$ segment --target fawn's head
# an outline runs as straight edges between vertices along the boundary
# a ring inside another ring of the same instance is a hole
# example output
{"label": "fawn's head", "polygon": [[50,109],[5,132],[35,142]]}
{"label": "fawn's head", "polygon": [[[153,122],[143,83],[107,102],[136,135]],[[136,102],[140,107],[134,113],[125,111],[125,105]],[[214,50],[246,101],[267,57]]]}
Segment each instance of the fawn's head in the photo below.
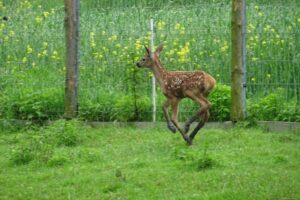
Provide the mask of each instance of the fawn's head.
{"label": "fawn's head", "polygon": [[140,61],[136,63],[137,67],[139,67],[152,68],[154,63],[155,59],[158,59],[159,55],[163,48],[163,44],[159,45],[161,46],[158,46],[154,53],[152,54],[151,50],[147,47],[145,45],[146,52],[144,56]]}

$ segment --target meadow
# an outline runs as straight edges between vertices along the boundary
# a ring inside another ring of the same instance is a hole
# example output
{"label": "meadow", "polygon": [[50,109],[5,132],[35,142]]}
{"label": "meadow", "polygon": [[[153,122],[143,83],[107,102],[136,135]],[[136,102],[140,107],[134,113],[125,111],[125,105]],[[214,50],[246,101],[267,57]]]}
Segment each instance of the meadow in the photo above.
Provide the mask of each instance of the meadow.
{"label": "meadow", "polygon": [[[134,64],[144,53],[144,44],[149,45],[149,20],[152,16],[155,21],[156,45],[162,42],[166,45],[161,57],[163,62],[169,70],[205,70],[214,76],[218,83],[217,89],[211,97],[213,104],[211,121],[223,121],[229,119],[230,101],[230,12],[231,8],[230,1],[175,1],[96,1],[81,1],[80,22],[80,57],[79,118],[102,121],[151,121],[151,72],[144,70],[138,70]],[[1,46],[0,63],[0,118],[29,119],[40,120],[61,118],[64,110],[65,48],[63,20],[64,12],[62,1],[21,0],[13,3],[7,0],[1,0],[0,5],[0,14],[9,18],[0,22],[0,42]],[[247,6],[247,112],[250,117],[261,120],[300,121],[300,93],[299,89],[300,77],[300,33],[300,15],[299,4],[295,1],[262,1],[249,0]],[[179,119],[183,120],[197,109],[193,103],[184,100]],[[158,88],[158,104],[164,101]],[[159,111],[157,118],[162,120],[162,113]]]}
{"label": "meadow", "polygon": [[174,135],[166,130],[161,128],[143,129],[132,126],[122,127],[108,126],[96,129],[77,121],[67,121],[59,120],[46,127],[27,126],[20,128],[6,126],[1,128],[0,141],[0,199],[97,199],[300,199],[300,176],[299,172],[300,140],[299,134],[293,133],[277,133],[267,132],[257,128],[245,129],[240,126],[228,130],[212,129],[203,129],[195,139],[193,145],[189,147],[185,144],[179,134]]}

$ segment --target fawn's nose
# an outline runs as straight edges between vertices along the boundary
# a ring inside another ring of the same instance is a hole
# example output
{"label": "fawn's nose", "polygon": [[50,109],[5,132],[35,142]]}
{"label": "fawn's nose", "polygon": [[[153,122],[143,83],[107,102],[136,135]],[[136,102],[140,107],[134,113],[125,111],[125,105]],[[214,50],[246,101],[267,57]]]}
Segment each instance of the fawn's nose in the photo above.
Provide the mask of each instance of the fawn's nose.
{"label": "fawn's nose", "polygon": [[138,61],[136,64],[137,67],[140,67],[140,65]]}

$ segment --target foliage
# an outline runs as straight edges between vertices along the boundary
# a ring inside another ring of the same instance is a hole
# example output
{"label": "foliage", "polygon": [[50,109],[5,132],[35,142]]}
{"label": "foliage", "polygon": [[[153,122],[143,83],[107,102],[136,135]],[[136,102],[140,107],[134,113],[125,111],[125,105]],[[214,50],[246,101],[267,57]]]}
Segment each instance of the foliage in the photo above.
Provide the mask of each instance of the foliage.
{"label": "foliage", "polygon": [[273,92],[265,96],[257,101],[258,100],[252,100],[248,102],[248,109],[252,118],[254,118],[258,120],[266,120],[273,121],[271,120],[284,121],[300,121],[299,117],[300,115],[299,105],[297,105],[297,101],[295,100],[290,100],[287,104],[283,95],[284,91],[284,90],[280,88],[275,92],[273,94]]}
{"label": "foliage", "polygon": [[63,156],[55,154],[55,147],[73,147],[79,145],[84,139],[84,133],[86,130],[78,121],[74,120],[72,121],[58,120],[51,125],[45,128],[41,127],[35,131],[30,130],[23,135],[23,137],[18,137],[18,145],[13,148],[11,152],[11,161],[15,164],[19,165],[22,164],[26,164],[34,160],[38,162],[44,163],[48,163],[48,161],[50,165],[60,165],[67,161],[67,156],[63,155]]}
{"label": "foliage", "polygon": [[15,88],[14,93],[10,93],[4,94],[0,98],[0,103],[2,100],[3,104],[2,111],[0,115],[5,118],[15,119],[32,120],[42,120],[54,118],[57,118],[62,115],[64,108],[63,98],[63,94],[60,88],[48,87],[50,88],[45,88],[40,90],[36,90],[32,88],[21,88],[23,89]]}
{"label": "foliage", "polygon": [[[105,0],[100,3],[93,0],[81,1],[80,82],[79,87],[80,115],[83,119],[107,121],[115,120],[122,121],[146,121],[151,119],[150,87],[152,75],[149,71],[136,69],[135,63],[144,53],[144,44],[149,45],[150,36],[148,31],[149,12],[154,17],[156,30],[156,44],[164,41],[165,47],[161,55],[162,61],[168,70],[204,70],[214,76],[219,84],[217,91],[211,97],[213,104],[211,120],[227,120],[229,116],[227,93],[222,85],[227,85],[230,81],[230,1],[224,0],[206,1],[159,0],[143,1],[131,0],[127,1]],[[5,0],[0,2],[0,12],[9,19],[0,21],[1,66],[0,71],[0,118],[37,120],[56,119],[62,115],[64,102],[65,54],[64,28],[61,20],[64,16],[63,2],[59,0],[48,1],[36,0],[24,0],[13,2]],[[247,6],[247,97],[249,102],[260,102],[257,106],[261,108],[264,103],[268,104],[270,100],[262,100],[269,94],[264,91],[275,91],[280,84],[286,92],[283,101],[287,103],[280,104],[281,111],[275,115],[271,113],[271,106],[263,108],[270,113],[261,114],[259,118],[265,120],[299,121],[299,111],[300,91],[298,86],[300,73],[297,63],[299,59],[299,37],[300,15],[297,2],[292,0],[286,1],[248,0]],[[181,116],[183,120],[198,109],[191,103],[184,103]],[[158,113],[158,119],[163,119],[162,113]],[[224,92],[225,96],[217,95]]]}
{"label": "foliage", "polygon": [[229,86],[218,84],[210,96],[209,99],[211,101],[212,105],[212,107],[210,111],[210,115],[211,121],[228,121],[230,118],[231,97],[231,90]]}

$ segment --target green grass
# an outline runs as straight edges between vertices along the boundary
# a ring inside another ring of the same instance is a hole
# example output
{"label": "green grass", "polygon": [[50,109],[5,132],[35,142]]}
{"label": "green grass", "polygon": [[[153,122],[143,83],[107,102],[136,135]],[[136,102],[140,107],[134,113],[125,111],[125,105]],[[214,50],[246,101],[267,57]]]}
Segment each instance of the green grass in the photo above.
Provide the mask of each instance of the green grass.
{"label": "green grass", "polygon": [[[276,133],[264,132],[258,129],[249,129],[237,128],[225,130],[213,129],[205,129],[195,138],[193,146],[187,147],[179,134],[174,135],[165,129],[154,128],[154,129],[127,127],[120,128],[111,126],[96,129],[81,125],[76,122],[69,122],[59,121],[48,127],[20,129],[9,132],[3,130],[0,136],[0,199],[162,199],[300,199],[300,175],[299,171],[300,161],[300,135],[293,133]],[[32,160],[26,163],[17,165],[14,161],[18,149],[29,144],[34,147],[38,147],[40,142],[44,142],[42,146],[50,146],[53,152],[41,158],[39,153],[44,152],[44,148],[34,148],[33,153],[35,153]],[[80,141],[71,145],[62,138],[68,138],[72,141]],[[59,136],[64,133],[64,137]]]}

